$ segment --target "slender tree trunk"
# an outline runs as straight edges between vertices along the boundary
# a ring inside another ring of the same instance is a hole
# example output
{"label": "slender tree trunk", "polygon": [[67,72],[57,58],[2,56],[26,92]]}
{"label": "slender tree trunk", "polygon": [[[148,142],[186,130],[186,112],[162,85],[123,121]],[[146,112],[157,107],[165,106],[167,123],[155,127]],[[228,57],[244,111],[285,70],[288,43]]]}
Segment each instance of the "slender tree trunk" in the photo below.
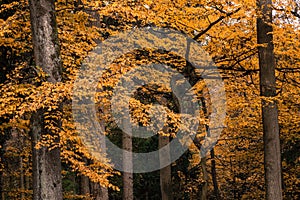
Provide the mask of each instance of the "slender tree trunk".
{"label": "slender tree trunk", "polygon": [[[4,176],[3,170],[5,169],[1,169],[0,172],[0,196],[1,200],[4,200],[4,179],[3,174]],[[0,153],[0,162],[3,162],[3,157],[4,149],[3,151],[4,142],[2,143],[1,137],[0,139],[1,141],[0,146],[1,144]]]}
{"label": "slender tree trunk", "polygon": [[[127,169],[131,169],[133,170],[132,145],[132,138],[129,134],[131,133],[131,128],[129,119],[127,118],[128,119],[124,119],[124,129],[125,129],[123,133],[122,142],[123,150],[127,151],[130,153],[128,154],[123,153],[123,167]],[[131,172],[123,172],[123,200],[133,200],[133,171]]]}
{"label": "slender tree trunk", "polygon": [[218,186],[217,177],[216,165],[215,158],[215,153],[213,148],[210,152],[211,156],[211,167],[212,179],[214,190],[214,194],[216,198],[216,199],[220,200],[221,198]]}
{"label": "slender tree trunk", "polygon": [[20,183],[21,195],[21,199],[23,200],[25,197],[25,192],[24,194],[25,186],[25,182],[24,167],[24,163],[22,155],[22,151],[24,150],[24,138],[20,132],[18,131],[17,130],[19,140],[20,142],[20,146],[19,146],[21,154],[20,156],[19,154],[20,170]]}
{"label": "slender tree trunk", "polygon": [[3,179],[2,181],[3,177],[3,174],[1,170],[0,171],[0,194],[1,200],[4,200],[3,184]]}
{"label": "slender tree trunk", "polygon": [[207,200],[208,183],[208,173],[206,167],[206,156],[202,157],[200,162],[203,174],[203,181],[204,181],[202,185],[200,186],[202,186],[201,191],[201,200]]}
{"label": "slender tree trunk", "polygon": [[[103,188],[100,184],[99,187],[100,185],[101,195],[101,200],[108,200],[109,198],[108,188],[104,187]],[[101,153],[104,155],[106,155],[106,144],[105,139],[101,141],[102,151]],[[104,128],[105,126],[105,124],[104,120],[101,120],[100,123],[101,123]]]}
{"label": "slender tree trunk", "polygon": [[25,188],[24,183],[24,177],[23,164],[23,160],[21,156],[20,157],[20,183],[21,195],[21,199],[23,200],[25,198],[24,193]]}
{"label": "slender tree trunk", "polygon": [[[262,102],[262,113],[264,149],[264,162],[265,172],[266,194],[266,200],[278,200],[282,199],[281,163],[280,146],[277,103],[275,101],[269,102],[263,99]],[[258,44],[262,44],[266,45],[258,48],[260,75],[260,81],[261,97],[275,97],[276,95],[275,63],[273,38],[272,17],[272,0],[257,0],[258,8],[260,12],[257,21],[257,36]]]}
{"label": "slender tree trunk", "polygon": [[[211,160],[211,171],[212,179],[214,190],[214,195],[216,199],[220,200],[221,198],[218,186],[217,177],[216,164],[215,160],[215,156],[214,149],[212,149],[210,150]],[[206,103],[204,97],[201,97],[201,102],[203,111],[205,116],[209,115],[208,114]],[[205,125],[205,126],[207,137],[211,137],[210,128],[208,125]],[[208,182],[208,176],[207,174],[205,175],[206,168],[204,171],[204,167],[202,167],[204,175],[203,176],[205,181]],[[206,188],[205,193],[207,194],[207,182],[204,186]],[[196,145],[201,152],[201,146],[196,144]],[[205,163],[206,161],[206,157],[203,157],[201,160],[201,167],[203,158],[205,158]],[[207,95],[206,92],[203,91],[203,96]],[[202,199],[205,199],[207,198],[207,196],[204,198],[203,196],[203,192],[202,193]],[[200,141],[195,141],[198,143],[200,143]],[[203,191],[203,187],[202,188]]]}
{"label": "slender tree trunk", "polygon": [[[60,148],[56,147],[51,148],[44,146],[37,149],[36,145],[40,140],[43,134],[47,134],[55,138],[55,144],[50,144],[55,146],[59,141],[59,137],[58,133],[48,129],[45,127],[46,122],[45,118],[60,127],[60,120],[56,120],[46,115],[43,108],[32,114],[30,128],[31,126],[31,132],[33,148],[33,200],[63,200],[62,190],[61,173]],[[32,35],[35,63],[39,67],[47,74],[47,81],[53,83],[59,82],[62,80],[61,73],[62,63],[61,63],[59,46],[56,23],[54,0],[29,0]],[[60,109],[58,109],[49,114],[58,116]]]}
{"label": "slender tree trunk", "polygon": [[[30,180],[30,176],[25,176],[25,188],[26,190],[30,190],[30,184],[31,184]],[[27,166],[29,166],[28,164]]]}
{"label": "slender tree trunk", "polygon": [[[168,165],[168,166],[160,168],[160,186],[161,190],[162,200],[172,200],[173,198],[172,186],[171,165]],[[168,148],[167,147],[166,151],[161,151],[159,155],[160,163],[163,163],[163,161],[167,161],[168,162],[171,160],[170,155],[170,149]],[[161,147],[162,148],[169,143],[169,137],[159,135],[159,149],[161,150]]]}
{"label": "slender tree trunk", "polygon": [[234,199],[237,199],[237,195],[236,192],[237,194],[236,190],[237,192],[236,181],[236,176],[234,168],[234,165],[232,161],[232,157],[230,155],[230,170],[233,177],[232,184],[233,195]]}

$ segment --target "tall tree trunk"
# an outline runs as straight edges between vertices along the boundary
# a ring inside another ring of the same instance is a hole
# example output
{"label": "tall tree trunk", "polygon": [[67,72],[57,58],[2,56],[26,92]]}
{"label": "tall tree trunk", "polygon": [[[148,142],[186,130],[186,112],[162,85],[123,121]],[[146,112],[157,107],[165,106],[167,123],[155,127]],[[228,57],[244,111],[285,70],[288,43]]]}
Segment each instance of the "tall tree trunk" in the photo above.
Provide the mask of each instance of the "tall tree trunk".
{"label": "tall tree trunk", "polygon": [[101,195],[102,199],[100,200],[108,200],[109,198],[108,189],[105,187],[100,186],[101,191]]}
{"label": "tall tree trunk", "polygon": [[215,158],[215,153],[213,148],[210,152],[211,156],[211,167],[212,179],[214,190],[214,195],[216,198],[216,199],[220,200],[221,198],[218,186],[217,177],[216,165]]}
{"label": "tall tree trunk", "polygon": [[[99,184],[101,193],[101,200],[108,200],[109,198],[108,188],[106,187],[104,187]],[[104,138],[101,142],[102,149],[101,149],[102,151],[100,152],[104,155],[106,155],[106,143]],[[104,128],[105,126],[105,122],[106,121],[102,120],[99,122],[101,123]]]}
{"label": "tall tree trunk", "polygon": [[[263,99],[262,102],[262,115],[263,129],[264,151],[265,182],[266,186],[266,200],[278,200],[282,199],[281,163],[279,131],[277,103],[275,101],[269,102]],[[260,73],[260,81],[261,97],[275,97],[276,95],[275,63],[274,52],[272,20],[272,0],[257,0],[257,5],[260,12],[257,21],[257,38],[258,44],[263,44],[267,46],[260,46],[258,49]]]}
{"label": "tall tree trunk", "polygon": [[102,187],[99,183],[96,183],[92,182],[91,185],[92,195],[94,200],[107,200],[109,199],[108,195],[108,191],[107,188]]}
{"label": "tall tree trunk", "polygon": [[20,161],[20,184],[21,194],[21,198],[22,200],[25,198],[24,189],[25,191],[24,178],[24,174],[23,165],[23,161],[22,156],[19,157]]}
{"label": "tall tree trunk", "polygon": [[[4,169],[1,169],[0,172],[0,199],[3,200],[4,200],[4,176],[3,178],[4,172],[3,174]],[[3,156],[4,150],[3,151],[4,141],[3,144],[1,139],[3,138],[0,138],[1,143],[0,144],[0,161],[2,165],[3,160]]]}
{"label": "tall tree trunk", "polygon": [[80,178],[80,194],[82,195],[86,195],[90,194],[90,182],[88,177],[83,175],[81,175]]}
{"label": "tall tree trunk", "polygon": [[206,156],[205,156],[203,157],[202,157],[200,162],[203,174],[203,181],[204,181],[201,188],[201,200],[207,200],[208,183],[208,173],[206,167]]}
{"label": "tall tree trunk", "polygon": [[25,186],[25,182],[24,167],[24,163],[22,153],[24,149],[24,138],[22,134],[18,131],[17,132],[20,143],[20,147],[19,145],[20,151],[21,152],[19,156],[20,168],[20,183],[21,195],[21,199],[23,200],[25,197],[25,192],[24,194]]}
{"label": "tall tree trunk", "polygon": [[[218,186],[217,177],[216,166],[215,157],[215,153],[213,147],[210,151],[211,159],[211,171],[212,179],[214,190],[214,194],[215,198],[219,200],[221,198]],[[203,166],[202,162],[205,162],[206,164],[206,155],[201,155],[204,156],[201,160],[201,164],[203,171],[203,176],[206,183],[202,188],[202,199],[206,199],[207,197],[208,196],[204,197],[204,193],[205,194],[207,195],[207,191],[208,183],[207,185],[208,179],[208,175],[206,174],[205,176],[205,173],[207,173]],[[207,116],[208,114],[205,98],[204,96],[208,95],[207,92],[208,91],[202,91],[202,95],[203,95],[200,99],[204,115]],[[205,125],[205,128],[207,137],[211,137],[210,128],[208,125]],[[196,144],[197,143],[196,145],[201,152],[201,148],[200,141],[195,140]],[[206,191],[205,189],[206,187]]]}
{"label": "tall tree trunk", "polygon": [[236,176],[234,168],[234,165],[232,161],[232,157],[230,155],[230,170],[233,177],[232,183],[233,197],[235,199],[237,199],[237,191]]}
{"label": "tall tree trunk", "polygon": [[[171,174],[171,165],[168,165],[168,166],[160,168],[160,186],[161,190],[162,200],[172,200],[173,198]],[[168,148],[167,147],[166,151],[161,151],[159,155],[160,163],[163,163],[164,160],[168,162],[171,160],[170,155],[170,149]],[[161,150],[161,147],[162,148],[169,143],[169,137],[159,135],[159,149]]]}
{"label": "tall tree trunk", "polygon": [[[132,145],[132,138],[130,134],[132,130],[131,129],[130,120],[131,119],[127,118],[122,120],[124,120],[124,129],[125,129],[123,133],[122,142],[123,150],[130,152],[127,154],[123,153],[123,168],[126,169],[131,169],[133,170]],[[133,171],[131,172],[123,172],[123,200],[133,200]]]}
{"label": "tall tree trunk", "polygon": [[0,196],[1,200],[4,200],[3,183],[3,173],[0,169]]}
{"label": "tall tree trunk", "polygon": [[[82,195],[86,195],[91,194],[90,183],[90,181],[88,177],[84,175],[80,175],[80,180],[79,184],[80,188],[80,194]],[[86,158],[83,158],[84,162],[87,164],[88,162]]]}
{"label": "tall tree trunk", "polygon": [[[53,147],[51,148],[44,146],[39,149],[35,148],[37,143],[39,142],[43,134],[48,134],[55,137],[55,143],[59,143],[59,138],[58,133],[48,129],[45,126],[46,122],[45,118],[60,127],[60,120],[56,120],[45,115],[44,109],[41,109],[32,114],[31,121],[31,132],[33,148],[33,200],[58,200],[63,199],[62,190],[61,168],[60,151],[59,147]],[[32,35],[35,62],[36,66],[40,66],[47,75],[47,81],[53,83],[60,82],[62,79],[61,73],[62,69],[57,31],[54,0],[29,0]],[[60,108],[50,113],[57,116]]]}

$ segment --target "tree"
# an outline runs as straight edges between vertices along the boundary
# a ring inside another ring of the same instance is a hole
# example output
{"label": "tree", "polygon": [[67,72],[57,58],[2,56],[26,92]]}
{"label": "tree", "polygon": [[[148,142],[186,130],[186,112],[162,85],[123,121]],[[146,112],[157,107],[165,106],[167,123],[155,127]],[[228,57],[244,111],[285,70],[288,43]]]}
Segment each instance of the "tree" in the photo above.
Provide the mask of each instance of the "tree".
{"label": "tree", "polygon": [[260,87],[262,99],[262,110],[264,150],[264,163],[265,173],[266,195],[267,200],[278,200],[282,199],[281,161],[280,140],[279,135],[278,112],[277,104],[273,97],[276,97],[275,61],[273,40],[272,15],[272,0],[258,0],[257,3],[259,11],[257,22],[257,39],[259,46],[258,50],[260,74]]}
{"label": "tree", "polygon": [[132,171],[129,171],[123,172],[123,200],[133,200],[133,167],[132,150],[133,150],[132,145],[132,138],[130,134],[131,134],[131,126],[129,121],[130,119],[129,118],[125,118],[124,120],[123,118],[124,130],[122,136],[122,146],[125,151],[123,151],[123,168],[126,169],[130,170],[131,169]]}
{"label": "tree", "polygon": [[[161,167],[160,172],[160,184],[162,200],[171,200],[173,199],[172,182],[171,169],[171,165],[167,165],[169,166]],[[165,136],[159,135],[159,149],[163,148],[164,146],[169,144],[169,136]],[[165,152],[161,152],[159,156],[159,158],[161,162],[164,160],[170,160],[170,148],[166,148]]]}
{"label": "tree", "polygon": [[[259,86],[258,46],[256,28],[257,8],[256,1],[224,0],[200,0],[156,1],[152,0],[138,1],[127,0],[121,1],[80,0],[72,1],[59,0],[55,1],[62,60],[64,83],[53,84],[45,81],[47,77],[41,66],[35,67],[30,32],[29,8],[27,0],[5,0],[0,3],[0,106],[1,180],[2,199],[20,199],[24,185],[26,189],[25,199],[33,192],[28,185],[32,183],[31,176],[31,153],[28,132],[29,125],[28,120],[31,114],[42,109],[46,112],[51,109],[46,115],[51,117],[56,116],[55,107],[64,101],[60,138],[61,156],[63,164],[63,186],[65,199],[86,198],[91,195],[76,195],[91,192],[98,198],[103,194],[99,189],[99,185],[112,188],[107,178],[117,186],[122,188],[122,176],[112,176],[111,170],[102,159],[98,160],[88,153],[90,149],[81,142],[72,117],[72,85],[83,60],[96,44],[96,41],[101,41],[110,36],[117,35],[124,30],[133,30],[137,27],[153,26],[175,29],[198,41],[211,56],[221,72],[227,93],[227,113],[226,126],[211,155],[203,158],[201,163],[197,147],[192,147],[178,160],[171,165],[171,176],[174,199],[198,199],[202,193],[203,198],[214,199],[217,193],[224,199],[263,199],[266,192],[264,187],[263,128],[261,121],[261,100]],[[272,6],[276,11],[273,16],[273,36],[277,93],[276,97],[262,97],[267,102],[271,102],[276,98],[278,107],[282,158],[283,192],[283,199],[298,199],[300,194],[298,186],[299,175],[300,87],[300,58],[299,5],[299,0],[288,0],[280,2],[276,0]],[[126,55],[117,60],[107,71],[116,75],[107,77],[107,84],[100,82],[99,88],[103,87],[110,91],[106,94],[99,95],[98,110],[110,101],[110,93],[118,80],[130,65],[161,62],[184,74],[182,70],[185,66],[184,58],[170,57],[166,54],[157,55],[143,50],[132,56]],[[138,124],[148,121],[143,116],[149,114],[149,106],[157,101],[153,95],[161,95],[161,91],[155,91],[157,86],[150,86],[141,89],[132,101],[131,118]],[[135,175],[133,180],[134,192],[144,199],[160,199],[159,171]],[[147,152],[157,150],[158,136],[147,140],[133,138],[132,145],[133,152]],[[122,148],[122,135],[115,125],[105,115],[98,111],[97,116],[99,120],[107,120],[106,134]],[[164,96],[168,99],[169,117],[171,121],[177,114],[170,91],[164,91]],[[87,177],[81,184],[86,186],[86,192],[79,193],[79,183],[74,184],[75,175]],[[53,137],[49,134],[49,138],[43,137],[37,146],[53,147]],[[11,129],[18,130],[26,140],[22,149],[18,137],[11,137]],[[202,137],[208,133],[202,126],[195,142],[201,149]],[[109,198],[122,199],[122,194],[113,190],[109,190]],[[203,88],[201,82],[194,87],[199,95]],[[204,120],[209,121],[210,108],[208,95],[208,112]],[[174,124],[168,128],[174,128]]]}
{"label": "tree", "polygon": [[[63,199],[62,190],[61,165],[59,142],[59,129],[61,125],[60,117],[61,111],[61,106],[59,106],[52,111],[51,109],[40,109],[33,113],[31,119],[31,131],[33,147],[33,154],[32,158],[33,162],[33,200],[47,199],[51,200],[56,199],[58,200]],[[43,70],[46,74],[46,81],[50,83],[55,84],[62,81],[62,62],[60,56],[60,49],[58,41],[58,33],[56,24],[55,7],[55,1],[51,0],[40,1],[38,0],[29,0],[30,10],[32,34],[32,38],[34,53],[35,65]],[[49,137],[55,142],[49,146],[43,146],[37,147],[38,143],[42,141],[43,137]]]}

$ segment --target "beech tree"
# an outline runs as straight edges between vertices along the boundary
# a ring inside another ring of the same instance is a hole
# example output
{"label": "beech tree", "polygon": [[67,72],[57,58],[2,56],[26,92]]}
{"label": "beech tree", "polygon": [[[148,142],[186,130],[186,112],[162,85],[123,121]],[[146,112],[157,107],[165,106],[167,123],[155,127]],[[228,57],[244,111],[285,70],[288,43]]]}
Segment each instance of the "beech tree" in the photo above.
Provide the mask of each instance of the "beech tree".
{"label": "beech tree", "polygon": [[[118,1],[82,0],[71,1],[59,0],[55,1],[58,32],[61,48],[64,83],[57,80],[52,83],[45,66],[38,64],[33,57],[33,51],[30,30],[30,8],[27,0],[5,0],[0,2],[0,121],[0,163],[0,173],[1,179],[0,190],[2,199],[31,199],[32,167],[31,163],[32,155],[28,133],[34,122],[46,131],[37,143],[37,147],[52,150],[58,147],[58,131],[60,136],[60,156],[62,163],[64,199],[87,198],[122,199],[122,193],[117,189],[122,187],[122,177],[117,173],[112,173],[112,168],[107,166],[103,160],[93,157],[89,152],[89,147],[82,143],[72,117],[72,86],[83,60],[96,45],[96,41],[102,41],[125,30],[135,30],[139,27],[161,27],[175,29],[199,42],[210,55],[220,71],[225,85],[227,111],[226,125],[213,151],[207,157],[199,158],[199,152],[203,139],[208,133],[203,124],[191,148],[165,172],[164,183],[172,179],[173,199],[198,199],[201,195],[203,199],[264,199],[266,192],[264,177],[264,155],[262,109],[262,98],[266,106],[277,102],[281,145],[283,188],[283,199],[299,199],[299,175],[300,85],[299,0],[273,0],[272,8],[274,9],[272,23],[262,20],[273,27],[272,31],[266,30],[259,33],[273,34],[273,38],[277,93],[275,97],[261,94],[260,87],[258,47],[260,52],[265,52],[269,55],[268,40],[258,43],[257,18],[263,19],[264,12],[260,13],[256,1],[241,0],[166,0],[162,1],[148,0],[135,1],[131,0]],[[189,77],[192,71],[182,72],[186,65],[185,60],[172,55],[143,49],[132,54],[121,56],[112,64],[99,82],[96,110],[109,110],[112,91],[121,76],[138,65],[160,62]],[[168,122],[172,135],[176,134],[177,114],[170,91],[149,85],[139,90],[130,100],[131,118],[135,123],[147,125],[150,104],[159,103],[154,95],[163,94],[168,101]],[[161,199],[160,171],[149,173],[134,175],[130,181],[134,188],[133,198],[138,195],[144,199]],[[122,148],[122,135],[110,115],[100,111],[96,114],[100,121],[106,121],[105,132],[111,140]],[[133,138],[132,145],[133,152],[147,152],[157,150],[159,140],[158,135],[146,140]],[[205,90],[205,85],[200,81],[195,87],[195,92],[201,100],[201,91]],[[210,109],[208,93],[207,114],[202,113],[206,125],[209,120]],[[25,141],[22,147],[20,138],[9,136],[14,132],[18,132]],[[41,113],[40,121],[29,120],[30,116],[35,117],[37,112]],[[57,107],[64,101],[63,112]],[[81,193],[79,189],[79,177],[83,177],[81,184]],[[61,117],[62,125],[55,123],[60,121],[57,116]],[[108,191],[102,192],[103,187],[110,188]]]}
{"label": "beech tree", "polygon": [[124,130],[122,134],[122,146],[124,150],[129,152],[128,154],[124,152],[123,153],[123,168],[128,170],[131,169],[132,171],[127,172],[123,172],[123,200],[133,200],[133,167],[132,150],[133,152],[132,143],[132,138],[130,134],[132,133],[130,122],[128,118],[124,118],[126,119],[123,119],[124,126]]}
{"label": "beech tree", "polygon": [[277,104],[273,97],[276,97],[275,61],[273,40],[272,15],[272,0],[258,0],[257,3],[259,12],[257,22],[257,40],[259,45],[258,49],[259,57],[260,79],[260,87],[262,99],[262,111],[264,150],[264,163],[265,173],[266,195],[266,200],[278,200],[282,199],[281,161],[280,140],[279,135],[278,112]]}
{"label": "beech tree", "polygon": [[[53,110],[40,109],[31,115],[31,131],[33,147],[33,153],[32,157],[33,163],[33,199],[36,200],[44,199],[52,200],[54,199],[59,200],[63,200],[62,189],[61,164],[59,142],[59,130],[61,126],[60,116],[61,114],[61,106],[59,106]],[[45,81],[55,84],[62,81],[62,62],[60,56],[60,50],[57,31],[54,0],[29,0],[30,9],[32,38],[34,52],[35,66],[33,67],[40,68],[45,74]],[[52,138],[53,143],[48,146],[43,146],[37,147],[38,144],[44,137]]]}

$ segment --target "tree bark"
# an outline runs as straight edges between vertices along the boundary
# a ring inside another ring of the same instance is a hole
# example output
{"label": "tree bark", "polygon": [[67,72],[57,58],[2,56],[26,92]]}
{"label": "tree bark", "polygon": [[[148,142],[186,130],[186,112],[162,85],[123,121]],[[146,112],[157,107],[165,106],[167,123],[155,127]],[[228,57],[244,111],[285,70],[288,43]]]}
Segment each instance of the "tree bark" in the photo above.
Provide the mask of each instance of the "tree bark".
{"label": "tree bark", "polygon": [[[84,175],[80,175],[79,183],[80,189],[80,194],[82,195],[86,195],[91,194],[90,182],[89,177],[88,177]],[[88,162],[86,158],[83,158],[83,161],[87,164]]]}
{"label": "tree bark", "polygon": [[213,148],[210,152],[211,156],[211,167],[212,179],[214,190],[214,195],[216,198],[216,199],[220,200],[221,198],[218,186],[217,175],[216,166],[215,157],[215,153]]}
{"label": "tree bark", "polygon": [[81,175],[80,178],[80,193],[81,195],[85,195],[90,194],[90,185],[89,187],[90,183],[89,178],[87,176]]}
{"label": "tree bark", "polygon": [[92,182],[91,185],[92,195],[94,200],[107,200],[109,199],[108,192],[107,188],[102,187],[99,183],[96,183]]}
{"label": "tree bark", "polygon": [[[160,186],[161,190],[162,200],[172,200],[173,198],[172,186],[171,165],[168,165],[168,166],[160,168]],[[164,160],[168,162],[171,160],[170,155],[170,150],[171,149],[167,148],[167,151],[163,152],[163,151],[160,151],[159,158],[160,159],[160,163],[164,162],[162,161]],[[161,148],[162,148],[169,143],[169,137],[159,135],[159,149],[161,150]]]}
{"label": "tree bark", "polygon": [[[45,126],[46,122],[45,118],[60,127],[60,120],[57,120],[45,115],[45,110],[41,109],[32,114],[30,126],[31,127],[31,131],[33,150],[33,200],[63,200],[62,189],[61,170],[60,149],[54,146],[50,149],[49,147],[43,146],[38,149],[36,148],[36,144],[40,141],[41,137],[45,134],[55,137],[55,144],[59,143],[59,137],[58,133],[48,129]],[[54,0],[29,0],[33,47],[34,51],[35,64],[43,70],[47,74],[46,81],[53,83],[61,82],[62,78],[61,72],[62,66],[57,31]],[[49,114],[57,115],[60,111],[60,108]]]}
{"label": "tree bark", "polygon": [[[129,154],[125,154],[125,151],[123,154],[123,167],[127,169],[131,169],[133,170],[132,145],[132,139],[131,135],[128,135],[132,132],[131,131],[130,119],[126,118],[127,119],[123,119],[124,127],[125,130],[124,130],[122,138],[122,142],[123,150],[129,152]],[[133,171],[131,172],[123,172],[123,200],[133,200]]]}
{"label": "tree bark", "polygon": [[[264,151],[265,185],[266,183],[266,200],[278,200],[282,199],[281,163],[280,146],[277,103],[274,101],[267,101],[263,98],[262,103],[262,115],[263,129]],[[258,44],[263,44],[266,46],[260,46],[258,49],[259,60],[260,76],[260,88],[262,97],[275,97],[276,95],[275,61],[274,52],[272,20],[272,0],[257,0],[257,5],[260,12],[257,21],[257,38]]]}
{"label": "tree bark", "polygon": [[201,184],[201,200],[207,200],[208,184],[208,173],[206,167],[206,156],[202,157],[200,162],[203,174],[203,184]]}
{"label": "tree bark", "polygon": [[0,171],[0,196],[1,200],[4,200],[3,183],[3,174],[1,170]]}
{"label": "tree bark", "polygon": [[20,161],[20,184],[21,194],[21,198],[22,200],[25,198],[24,189],[25,191],[24,180],[24,174],[23,167],[24,169],[23,164],[23,160],[22,156],[19,157]]}

